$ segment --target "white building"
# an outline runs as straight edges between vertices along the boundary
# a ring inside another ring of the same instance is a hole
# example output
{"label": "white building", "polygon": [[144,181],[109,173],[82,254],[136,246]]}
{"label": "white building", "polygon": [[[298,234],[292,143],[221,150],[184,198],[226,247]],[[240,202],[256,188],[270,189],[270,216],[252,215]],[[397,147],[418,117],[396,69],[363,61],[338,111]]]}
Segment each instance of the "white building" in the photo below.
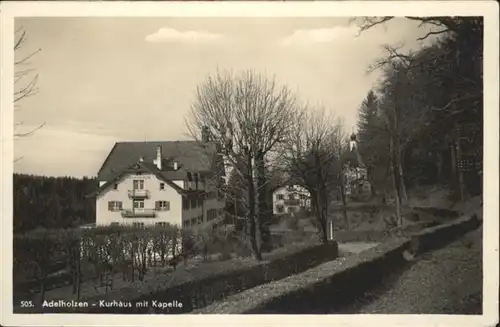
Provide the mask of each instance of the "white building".
{"label": "white building", "polygon": [[96,225],[131,225],[139,227],[155,225],[164,225],[168,223],[182,227],[191,227],[210,224],[219,224],[223,219],[224,201],[219,191],[224,172],[220,157],[217,153],[215,145],[204,136],[203,142],[191,141],[143,142],[118,142],[113,147],[98,173],[99,187],[93,194],[96,198]]}
{"label": "white building", "polygon": [[278,187],[273,192],[273,213],[277,215],[288,213],[289,214],[295,213],[301,210],[310,210],[310,206],[311,202],[310,198],[310,194],[303,186],[291,184]]}

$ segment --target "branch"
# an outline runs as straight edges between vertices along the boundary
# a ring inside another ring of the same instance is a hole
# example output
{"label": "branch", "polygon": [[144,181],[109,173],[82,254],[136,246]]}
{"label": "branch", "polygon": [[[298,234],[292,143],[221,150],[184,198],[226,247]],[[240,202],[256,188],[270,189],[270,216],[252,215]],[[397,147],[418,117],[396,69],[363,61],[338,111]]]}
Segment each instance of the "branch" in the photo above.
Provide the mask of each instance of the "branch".
{"label": "branch", "polygon": [[43,49],[40,48],[39,49],[35,51],[29,55],[22,59],[13,63],[16,65],[19,65],[24,63]]}
{"label": "branch", "polygon": [[46,124],[45,122],[42,124],[30,131],[25,133],[14,133],[14,137],[23,137],[31,135],[36,131],[42,128]]}
{"label": "branch", "polygon": [[391,46],[386,43],[383,47],[388,54],[388,56],[377,60],[375,64],[371,65],[368,69],[368,73],[371,73],[379,69],[388,65],[392,65],[395,68],[398,63],[402,63],[408,70],[410,68],[414,58],[412,54],[403,54],[397,51],[403,47],[401,46]]}
{"label": "branch", "polygon": [[[25,32],[24,30],[21,35],[17,41],[16,42],[14,46],[14,50],[16,50],[20,48],[23,44],[26,38],[27,34],[26,30]],[[20,31],[19,29],[18,31]]]}
{"label": "branch", "polygon": [[15,159],[14,158],[14,163],[16,163],[23,159],[24,157],[25,156],[20,156],[22,157],[19,157]]}
{"label": "branch", "polygon": [[455,21],[452,17],[446,17],[436,16],[424,17],[406,16],[406,18],[412,20],[421,22],[420,27],[424,24],[429,24],[440,27],[445,26],[448,30],[452,31],[456,31],[458,27],[457,23]]}
{"label": "branch", "polygon": [[[360,26],[360,30],[358,34],[358,36],[363,32],[375,26],[383,24],[390,20],[394,18],[393,16],[386,16],[382,17],[369,17],[363,18],[363,22]],[[355,18],[350,21],[353,21],[357,18]]]}
{"label": "branch", "polygon": [[436,31],[432,31],[428,32],[425,36],[417,38],[418,41],[422,41],[426,39],[430,36],[433,35],[437,35],[447,33],[450,31],[447,29],[443,29],[445,30]]}
{"label": "branch", "polygon": [[482,93],[481,95],[477,94],[468,94],[468,95],[450,100],[446,105],[440,108],[433,107],[431,110],[436,111],[444,111],[448,109],[451,106],[456,103],[464,100],[478,98],[482,98]]}

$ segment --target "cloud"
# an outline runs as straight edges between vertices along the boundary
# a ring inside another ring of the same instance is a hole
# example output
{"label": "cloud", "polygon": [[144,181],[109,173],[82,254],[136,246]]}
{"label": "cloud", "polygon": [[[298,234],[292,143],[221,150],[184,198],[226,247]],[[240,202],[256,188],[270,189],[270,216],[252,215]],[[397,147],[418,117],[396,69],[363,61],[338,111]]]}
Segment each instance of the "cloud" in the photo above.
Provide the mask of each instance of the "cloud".
{"label": "cloud", "polygon": [[281,40],[281,44],[286,46],[297,45],[304,45],[318,43],[330,43],[336,41],[350,39],[354,39],[358,32],[358,28],[355,26],[338,26],[340,27],[327,28],[315,29],[301,30],[297,30],[292,34],[288,36]]}
{"label": "cloud", "polygon": [[184,43],[207,42],[218,41],[222,39],[223,35],[219,34],[215,34],[203,31],[179,31],[175,29],[169,28],[160,28],[159,30],[152,34],[146,36],[145,40],[148,42],[180,42]]}

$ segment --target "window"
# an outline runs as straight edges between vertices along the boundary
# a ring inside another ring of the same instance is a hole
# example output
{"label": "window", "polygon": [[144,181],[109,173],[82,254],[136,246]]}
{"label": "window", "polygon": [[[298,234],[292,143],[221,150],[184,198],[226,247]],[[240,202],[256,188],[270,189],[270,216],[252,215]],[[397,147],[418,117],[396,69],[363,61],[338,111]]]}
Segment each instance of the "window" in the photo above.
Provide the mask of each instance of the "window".
{"label": "window", "polygon": [[289,194],[289,199],[292,200],[296,199],[296,195],[294,193],[290,193],[292,194]]}
{"label": "window", "polygon": [[160,190],[165,190],[165,183],[161,182],[160,185]]}
{"label": "window", "polygon": [[114,185],[114,190],[118,190],[118,185],[116,182]]}
{"label": "window", "polygon": [[190,221],[188,220],[184,221],[183,222],[183,227],[189,227],[190,223]]}
{"label": "window", "polygon": [[120,211],[122,208],[122,202],[120,201],[109,201],[108,204],[108,210],[111,211]]}
{"label": "window", "polygon": [[189,205],[190,203],[189,199],[185,198],[182,199],[183,205],[183,209],[186,210],[190,209]]}
{"label": "window", "polygon": [[136,209],[143,209],[144,207],[144,201],[142,200],[134,200],[133,203],[133,208]]}
{"label": "window", "polygon": [[135,222],[131,225],[133,225],[133,227],[138,228],[142,228],[144,227],[144,223],[142,222]]}
{"label": "window", "polygon": [[191,221],[191,225],[196,225],[197,223],[197,218],[192,218]]}
{"label": "window", "polygon": [[133,189],[135,190],[140,189],[140,190],[144,189],[144,180],[133,180]]}
{"label": "window", "polygon": [[306,200],[307,198],[308,197],[304,194],[301,194],[300,197],[302,200]]}
{"label": "window", "polygon": [[155,226],[160,227],[166,227],[167,225],[167,223],[165,222],[157,222],[155,225]]}
{"label": "window", "polygon": [[170,209],[170,202],[168,201],[156,201],[155,206],[156,209],[158,210],[165,211],[169,211]]}
{"label": "window", "polygon": [[277,205],[276,208],[277,213],[284,213],[284,206],[282,205]]}
{"label": "window", "polygon": [[187,172],[187,179],[190,183],[192,180],[192,176],[191,172]]}
{"label": "window", "polygon": [[196,208],[197,206],[197,199],[195,198],[191,198],[191,205],[190,203],[191,208]]}
{"label": "window", "polygon": [[203,223],[203,215],[199,215],[201,216],[198,216],[198,223],[201,224]]}
{"label": "window", "polygon": [[282,194],[277,194],[277,200],[284,200],[284,195]]}

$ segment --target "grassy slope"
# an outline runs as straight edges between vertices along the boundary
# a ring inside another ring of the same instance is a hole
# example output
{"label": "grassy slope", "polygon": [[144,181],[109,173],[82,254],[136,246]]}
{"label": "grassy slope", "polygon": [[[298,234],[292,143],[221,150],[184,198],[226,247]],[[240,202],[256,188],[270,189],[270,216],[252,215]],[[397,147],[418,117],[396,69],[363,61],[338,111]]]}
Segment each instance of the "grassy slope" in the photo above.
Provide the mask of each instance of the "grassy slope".
{"label": "grassy slope", "polygon": [[426,254],[407,270],[400,274],[396,273],[392,276],[388,276],[386,282],[379,288],[359,299],[354,303],[339,311],[330,313],[398,314],[481,314],[482,292],[482,227],[467,234],[462,238],[439,250]]}

